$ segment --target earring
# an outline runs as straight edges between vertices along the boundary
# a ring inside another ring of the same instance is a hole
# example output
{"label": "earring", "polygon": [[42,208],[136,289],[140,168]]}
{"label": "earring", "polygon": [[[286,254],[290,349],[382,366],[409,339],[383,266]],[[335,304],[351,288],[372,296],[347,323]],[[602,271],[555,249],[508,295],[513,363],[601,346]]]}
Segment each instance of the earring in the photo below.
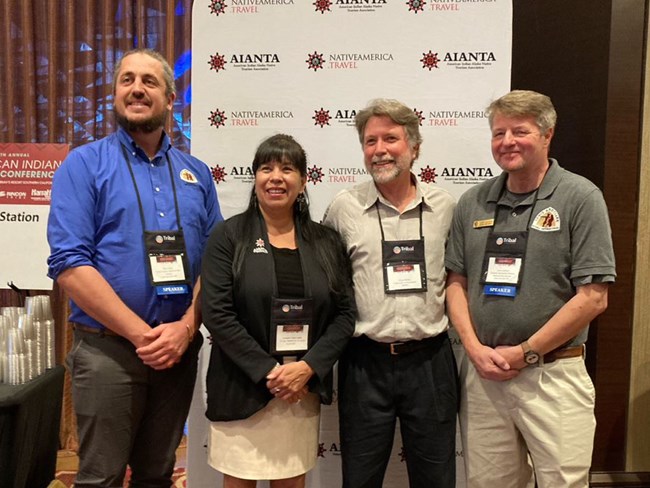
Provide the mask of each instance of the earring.
{"label": "earring", "polygon": [[302,213],[307,204],[307,201],[304,192],[301,192],[297,197],[296,201],[298,205],[298,209],[300,213]]}

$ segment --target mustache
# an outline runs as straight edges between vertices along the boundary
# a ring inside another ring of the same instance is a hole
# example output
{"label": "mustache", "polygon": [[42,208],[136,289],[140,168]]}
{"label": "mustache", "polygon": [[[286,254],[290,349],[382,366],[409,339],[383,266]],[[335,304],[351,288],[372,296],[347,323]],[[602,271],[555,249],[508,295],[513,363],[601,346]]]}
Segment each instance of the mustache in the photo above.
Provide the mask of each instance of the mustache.
{"label": "mustache", "polygon": [[391,157],[387,156],[383,156],[385,157],[373,157],[371,161],[371,163],[378,163],[391,162],[395,162],[395,159]]}

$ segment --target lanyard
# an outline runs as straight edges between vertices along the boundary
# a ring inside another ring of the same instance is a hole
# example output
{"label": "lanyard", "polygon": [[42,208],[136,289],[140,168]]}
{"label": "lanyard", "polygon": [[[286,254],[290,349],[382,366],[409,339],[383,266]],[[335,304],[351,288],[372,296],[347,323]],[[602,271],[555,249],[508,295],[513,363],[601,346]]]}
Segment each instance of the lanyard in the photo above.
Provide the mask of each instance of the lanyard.
{"label": "lanyard", "polygon": [[[535,191],[530,213],[526,228],[526,232],[528,232],[533,218],[535,206],[538,200],[538,194],[541,187],[550,167],[550,164],[546,171],[542,180],[539,185]],[[494,222],[493,229],[495,229],[497,224],[499,209],[499,203],[506,189],[507,181],[507,177],[504,181],[501,189],[495,204],[496,205],[494,217]]]}
{"label": "lanyard", "polygon": [[[423,234],[423,198],[418,205],[419,209],[419,234],[418,239],[421,239]],[[375,201],[375,206],[381,233],[382,242],[386,242],[382,223],[378,204],[379,200]]]}
{"label": "lanyard", "polygon": [[[146,226],[144,212],[139,191],[134,174],[129,156],[127,150],[123,144],[121,144],[122,151],[128,167],[137,198],[143,231],[146,231]],[[167,151],[165,154],[169,171],[173,193],[175,208],[178,230],[182,232],[179,207],[177,197],[176,188],[173,175],[171,162]]]}
{"label": "lanyard", "polygon": [[[528,221],[525,230],[529,231],[532,221],[534,213],[534,209],[536,204],[538,200],[539,186],[535,191],[530,213]],[[498,198],[496,202],[496,206],[494,216],[494,224],[493,229],[495,229],[498,220],[499,210],[499,206],[500,208],[499,202],[503,196],[505,192],[506,183],[505,182],[499,194]]]}

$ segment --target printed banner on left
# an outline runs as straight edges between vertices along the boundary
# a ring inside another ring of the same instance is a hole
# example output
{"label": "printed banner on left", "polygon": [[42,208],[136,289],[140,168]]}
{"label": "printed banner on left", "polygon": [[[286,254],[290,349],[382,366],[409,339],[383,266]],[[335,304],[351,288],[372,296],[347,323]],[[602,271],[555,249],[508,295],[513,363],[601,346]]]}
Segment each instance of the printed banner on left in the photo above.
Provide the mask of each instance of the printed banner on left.
{"label": "printed banner on left", "polygon": [[66,144],[2,143],[0,147],[0,247],[3,251],[0,255],[0,288],[8,288],[8,283],[12,282],[21,289],[48,290],[52,288],[52,282],[47,276],[47,266],[46,261],[49,254],[46,232],[51,194],[52,177],[67,155],[70,147]]}

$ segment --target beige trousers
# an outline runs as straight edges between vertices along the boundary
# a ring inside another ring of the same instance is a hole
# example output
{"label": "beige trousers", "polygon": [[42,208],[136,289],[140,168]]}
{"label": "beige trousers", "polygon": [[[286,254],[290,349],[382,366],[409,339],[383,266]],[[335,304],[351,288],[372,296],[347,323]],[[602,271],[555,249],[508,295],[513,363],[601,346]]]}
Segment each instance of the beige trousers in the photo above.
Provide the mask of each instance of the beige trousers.
{"label": "beige trousers", "polygon": [[468,488],[522,488],[529,485],[533,468],[538,488],[559,488],[588,487],[588,482],[596,421],[594,415],[595,391],[582,357],[563,359],[538,367],[527,367],[514,379],[504,382],[482,380],[466,356],[461,363],[461,399],[460,420]]}

